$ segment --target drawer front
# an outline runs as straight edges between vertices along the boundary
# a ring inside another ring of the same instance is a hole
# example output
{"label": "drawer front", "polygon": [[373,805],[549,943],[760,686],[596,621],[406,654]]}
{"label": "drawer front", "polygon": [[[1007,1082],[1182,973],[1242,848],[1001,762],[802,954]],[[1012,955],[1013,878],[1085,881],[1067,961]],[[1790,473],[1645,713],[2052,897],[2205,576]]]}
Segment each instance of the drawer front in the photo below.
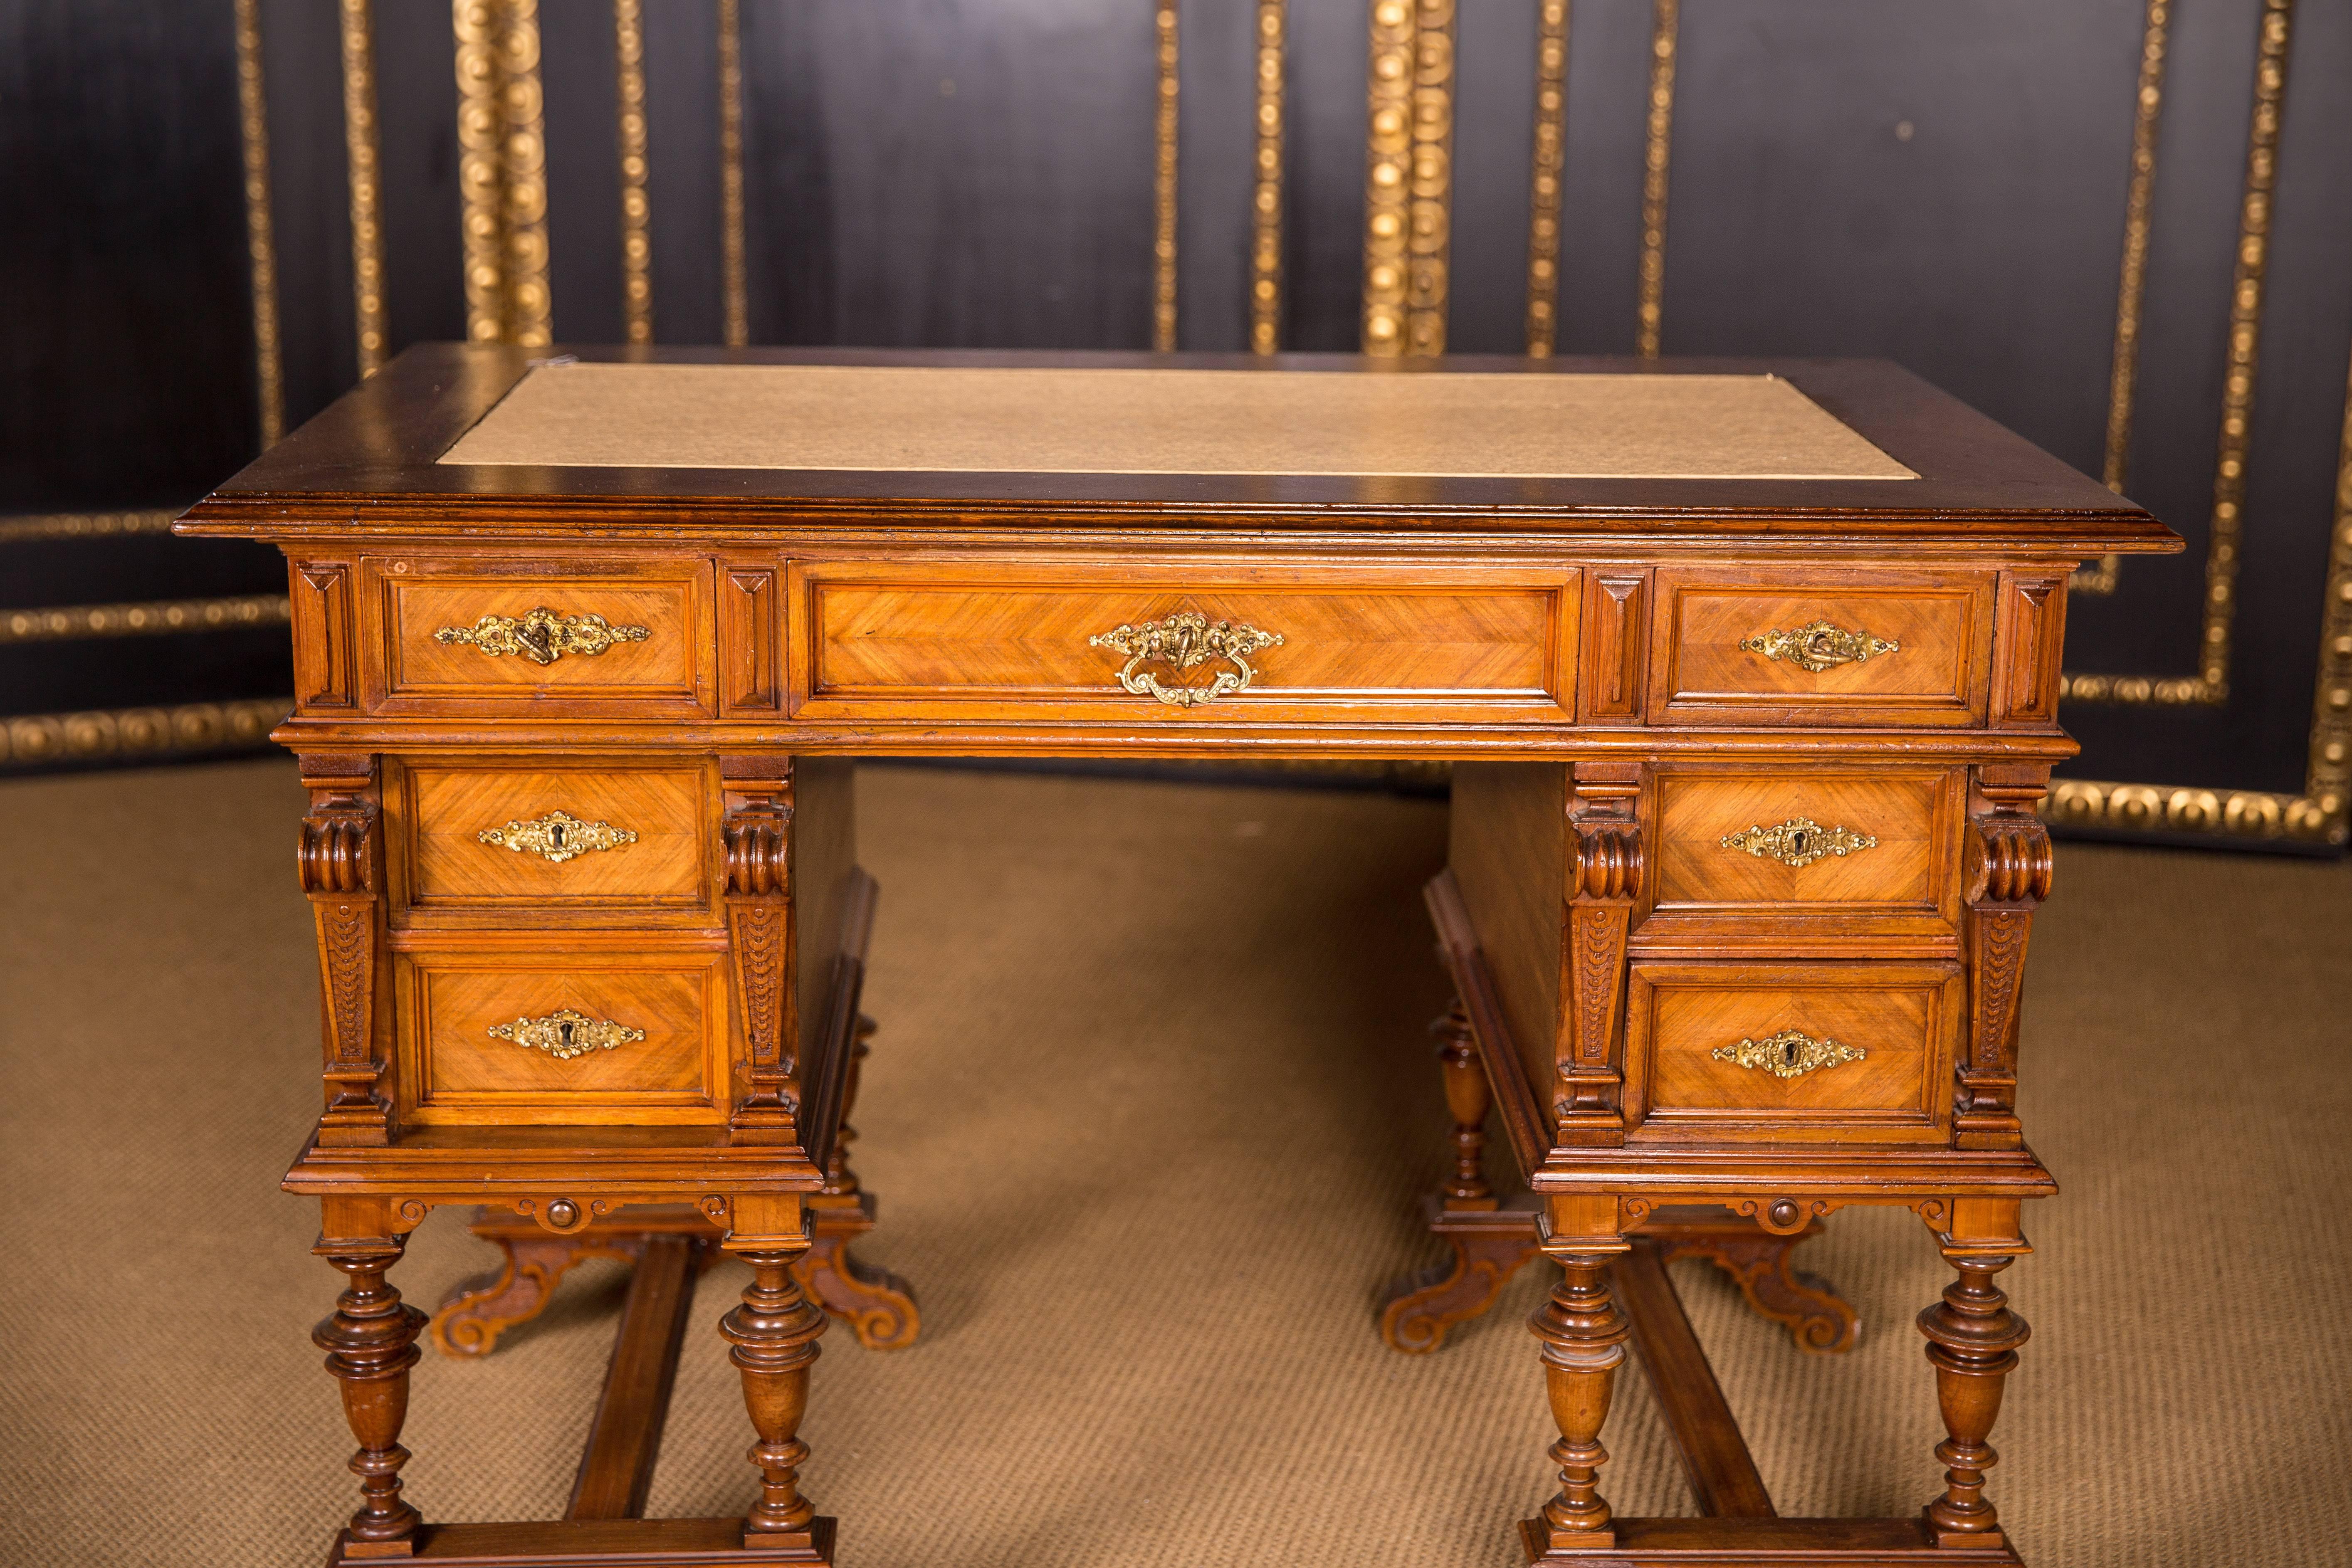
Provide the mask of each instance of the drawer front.
{"label": "drawer front", "polygon": [[396,908],[423,917],[555,913],[589,920],[657,917],[713,924],[714,782],[700,763],[667,767],[468,762],[406,763],[387,797],[396,814],[392,835],[402,848],[394,882]]}
{"label": "drawer front", "polygon": [[1971,726],[1984,723],[1990,655],[1991,580],[1987,576],[1846,573],[1828,567],[1806,574],[1660,569],[1648,720],[1652,723]]}
{"label": "drawer front", "polygon": [[398,957],[403,1117],[425,1124],[709,1123],[724,1121],[728,1101],[729,1038],[724,954],[716,951],[594,952],[551,947],[542,951],[409,952]]}
{"label": "drawer front", "polygon": [[1959,889],[1958,850],[1963,775],[1953,769],[1759,770],[1662,770],[1657,780],[1654,908],[1640,935],[1646,942],[1700,931],[1772,941],[1951,937],[1958,931]]}
{"label": "drawer front", "polygon": [[1566,720],[1573,708],[1574,574],[1535,578],[1433,573],[1305,580],[1284,574],[1121,579],[1108,572],[836,563],[798,573],[806,628],[794,678],[796,710],[807,715],[916,716],[963,702],[1006,717],[1100,718],[1127,721],[1309,721],[1344,715],[1386,720],[1473,713]]}
{"label": "drawer front", "polygon": [[1661,1142],[1921,1143],[1946,1141],[1954,1093],[1952,1058],[1958,1033],[1962,983],[1956,964],[1828,963],[1806,966],[1717,963],[1648,963],[1633,966],[1624,1095],[1629,1141]]}
{"label": "drawer front", "polygon": [[624,712],[649,709],[707,710],[715,656],[707,571],[698,563],[603,569],[507,571],[496,565],[396,561],[372,563],[379,666],[371,683],[375,705],[397,710],[430,702],[439,711]]}

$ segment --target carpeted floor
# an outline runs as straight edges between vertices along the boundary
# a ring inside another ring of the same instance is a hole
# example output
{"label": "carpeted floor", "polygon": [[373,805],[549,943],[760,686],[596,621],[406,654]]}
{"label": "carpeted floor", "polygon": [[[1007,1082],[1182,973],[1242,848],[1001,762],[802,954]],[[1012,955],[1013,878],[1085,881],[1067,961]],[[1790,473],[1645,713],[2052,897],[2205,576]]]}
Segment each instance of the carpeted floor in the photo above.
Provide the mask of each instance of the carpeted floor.
{"label": "carpeted floor", "polygon": [[[867,1008],[884,1026],[865,1081],[860,1169],[884,1205],[866,1254],[916,1281],[924,1342],[882,1356],[830,1335],[814,1377],[808,1490],[843,1521],[842,1568],[1499,1567],[1517,1560],[1509,1525],[1549,1496],[1529,1268],[1493,1315],[1426,1359],[1385,1351],[1370,1312],[1384,1280],[1431,1258],[1413,1205],[1440,1168],[1444,1126],[1423,1024],[1444,1000],[1416,892],[1443,858],[1444,806],[1382,796],[874,768],[860,778],[864,858],[884,888]],[[316,1107],[315,968],[291,852],[301,797],[287,763],[0,784],[0,1563],[308,1565],[353,1501],[346,1432],[308,1335],[335,1280],[308,1252],[316,1214],[275,1188]],[[2024,1114],[2064,1194],[2028,1212],[2038,1253],[2004,1277],[2036,1333],[2010,1387],[1992,1492],[2037,1566],[2299,1568],[2352,1562],[2352,871],[2339,865],[2066,846],[2032,954]],[[1932,1381],[1910,1320],[1945,1279],[1914,1216],[1849,1210],[1808,1253],[1864,1314],[1862,1347],[1843,1359],[1804,1358],[1702,1264],[1675,1269],[1783,1513],[1909,1513],[1935,1489]],[[592,1264],[487,1363],[426,1358],[415,1375],[408,1495],[443,1520],[557,1515],[608,1350],[623,1276]],[[652,1512],[723,1514],[749,1502],[748,1429],[715,1333],[690,1335]],[[1609,1432],[1608,1494],[1628,1513],[1689,1507],[1640,1377],[1626,1376]],[[486,1259],[453,1213],[424,1227],[394,1280],[426,1307]],[[712,1322],[747,1277],[730,1263],[705,1279],[698,1312]]]}

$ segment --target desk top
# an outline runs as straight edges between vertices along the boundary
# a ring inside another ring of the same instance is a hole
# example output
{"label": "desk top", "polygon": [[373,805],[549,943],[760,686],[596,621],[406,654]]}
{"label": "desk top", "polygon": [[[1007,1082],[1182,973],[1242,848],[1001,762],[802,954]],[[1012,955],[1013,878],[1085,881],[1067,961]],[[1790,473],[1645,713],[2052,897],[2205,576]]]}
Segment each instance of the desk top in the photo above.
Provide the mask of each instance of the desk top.
{"label": "desk top", "polygon": [[2091,552],[2177,550],[2179,542],[2146,512],[1894,364],[1883,362],[1451,359],[1378,363],[1351,356],[581,349],[537,353],[500,345],[423,344],[409,350],[194,508],[182,531],[254,535],[429,531],[496,510],[502,524],[677,531],[758,533],[767,527],[887,520],[893,527],[1159,526],[1191,530],[1487,531],[1578,535],[1754,533],[2024,542]]}

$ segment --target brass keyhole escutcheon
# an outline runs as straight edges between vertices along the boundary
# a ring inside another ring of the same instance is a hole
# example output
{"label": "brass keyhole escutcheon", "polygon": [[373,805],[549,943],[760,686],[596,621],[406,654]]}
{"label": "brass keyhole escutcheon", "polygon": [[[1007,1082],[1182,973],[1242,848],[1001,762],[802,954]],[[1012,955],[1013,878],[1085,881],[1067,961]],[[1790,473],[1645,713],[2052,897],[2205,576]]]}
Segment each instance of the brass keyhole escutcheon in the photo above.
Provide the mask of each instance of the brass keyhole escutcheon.
{"label": "brass keyhole escutcheon", "polygon": [[433,633],[434,640],[447,645],[470,645],[490,658],[516,653],[538,666],[552,665],[566,655],[596,657],[618,644],[648,640],[651,628],[632,625],[614,626],[593,613],[562,616],[542,605],[520,616],[484,616],[472,626],[444,626]]}
{"label": "brass keyhole escutcheon", "polygon": [[567,1060],[597,1050],[612,1050],[620,1045],[646,1039],[646,1030],[606,1020],[596,1020],[572,1008],[564,1008],[540,1018],[520,1017],[509,1023],[488,1026],[488,1035],[546,1052],[558,1060]]}
{"label": "brass keyhole escutcheon", "polygon": [[1847,663],[1857,663],[1901,650],[1897,643],[1874,637],[1863,630],[1846,630],[1826,620],[1817,620],[1793,630],[1774,629],[1741,641],[1738,647],[1774,661],[1785,659],[1816,675]]}
{"label": "brass keyhole escutcheon", "polygon": [[603,821],[586,821],[562,810],[553,810],[534,818],[511,820],[503,826],[480,830],[476,837],[482,844],[502,847],[517,852],[536,855],[554,865],[596,851],[609,850],[637,841],[635,830],[617,827]]}
{"label": "brass keyhole escutcheon", "polygon": [[1769,827],[1758,824],[1721,837],[1720,847],[1741,851],[1760,858],[1768,858],[1792,868],[1800,868],[1832,856],[1842,858],[1876,847],[1876,837],[1835,825],[1826,826],[1808,817],[1797,816]]}
{"label": "brass keyhole escutcheon", "polygon": [[1814,1072],[1864,1059],[1867,1050],[1825,1037],[1817,1039],[1795,1029],[1783,1029],[1761,1040],[1744,1037],[1733,1045],[1716,1047],[1711,1053],[1713,1059],[1728,1062],[1740,1068],[1759,1070],[1783,1079],[1792,1079]]}

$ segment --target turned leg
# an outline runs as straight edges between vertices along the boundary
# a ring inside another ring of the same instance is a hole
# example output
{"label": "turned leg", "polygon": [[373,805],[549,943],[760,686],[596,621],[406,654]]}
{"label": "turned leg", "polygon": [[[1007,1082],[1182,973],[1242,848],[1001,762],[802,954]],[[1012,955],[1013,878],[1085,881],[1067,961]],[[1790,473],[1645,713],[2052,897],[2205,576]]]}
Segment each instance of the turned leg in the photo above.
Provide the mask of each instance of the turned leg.
{"label": "turned leg", "polygon": [[[746,1519],[745,1545],[813,1547],[814,1506],[798,1491],[798,1471],[810,1451],[796,1435],[806,1407],[810,1369],[819,1354],[816,1341],[825,1329],[827,1318],[801,1290],[793,1266],[809,1243],[796,1213],[786,1229],[779,1214],[756,1235],[742,1235],[745,1215],[738,1213],[738,1230],[724,1245],[751,1266],[755,1277],[738,1305],[721,1321],[720,1334],[731,1344],[730,1360],[740,1371],[748,1411],[759,1438],[747,1456],[761,1474],[761,1496]],[[776,1209],[798,1206],[791,1200],[767,1200]]]}
{"label": "turned leg", "polygon": [[415,1342],[426,1321],[425,1314],[404,1301],[383,1276],[404,1250],[404,1239],[397,1236],[332,1237],[323,1234],[314,1251],[348,1278],[334,1311],[314,1330],[313,1342],[327,1352],[325,1366],[338,1380],[346,1419],[360,1446],[349,1467],[360,1479],[363,1503],[348,1522],[344,1556],[401,1556],[412,1553],[420,1515],[402,1497],[399,1472],[411,1455],[398,1441],[408,1403],[410,1370],[420,1357]]}
{"label": "turned leg", "polygon": [[[1937,1303],[1919,1314],[1918,1326],[1929,1342],[1926,1354],[1936,1370],[1938,1402],[1948,1437],[1934,1452],[1946,1468],[1946,1490],[1926,1507],[1927,1521],[1939,1545],[1998,1545],[2003,1541],[1996,1510],[1983,1494],[1987,1473],[1999,1456],[1987,1440],[1999,1414],[2008,1373],[2018,1364],[2017,1350],[2031,1334],[2027,1323],[2011,1310],[1993,1278],[2027,1249],[2013,1223],[2017,1204],[2009,1202],[2008,1237],[1939,1237],[1944,1255],[1958,1275]],[[1953,1206],[1963,1212],[1980,1205],[1963,1201]]]}
{"label": "turned leg", "polygon": [[[1614,1232],[1614,1199],[1553,1199],[1542,1250],[1562,1266],[1562,1279],[1529,1322],[1541,1342],[1549,1403],[1561,1438],[1549,1452],[1559,1471],[1560,1489],[1537,1519],[1523,1522],[1522,1531],[1531,1560],[1555,1551],[1614,1545],[1611,1509],[1597,1489],[1599,1468],[1609,1458],[1599,1438],[1611,1405],[1617,1369],[1623,1362],[1631,1327],[1611,1294],[1609,1263],[1628,1247]],[[1582,1235],[1563,1220],[1587,1219]]]}
{"label": "turned leg", "polygon": [[1537,1253],[1532,1216],[1522,1211],[1503,1211],[1484,1173],[1485,1123],[1491,1102],[1491,1091],[1463,1005],[1457,1000],[1430,1028],[1439,1041],[1438,1056],[1447,1105],[1454,1121],[1454,1168],[1432,1204],[1431,1227],[1451,1248],[1449,1260],[1394,1282],[1383,1300],[1380,1331],[1389,1347],[1408,1353],[1425,1353],[1438,1349],[1449,1326],[1478,1317],[1491,1308],[1503,1285]]}
{"label": "turned leg", "polygon": [[874,1227],[875,1205],[871,1194],[864,1193],[848,1160],[848,1146],[857,1134],[847,1120],[853,1110],[861,1079],[861,1066],[877,1026],[870,1018],[858,1017],[845,1082],[842,1116],[823,1191],[808,1199],[813,1244],[793,1267],[799,1284],[826,1312],[843,1320],[865,1349],[902,1349],[915,1342],[919,1331],[919,1313],[909,1285],[893,1273],[864,1264],[851,1255],[850,1243]]}

